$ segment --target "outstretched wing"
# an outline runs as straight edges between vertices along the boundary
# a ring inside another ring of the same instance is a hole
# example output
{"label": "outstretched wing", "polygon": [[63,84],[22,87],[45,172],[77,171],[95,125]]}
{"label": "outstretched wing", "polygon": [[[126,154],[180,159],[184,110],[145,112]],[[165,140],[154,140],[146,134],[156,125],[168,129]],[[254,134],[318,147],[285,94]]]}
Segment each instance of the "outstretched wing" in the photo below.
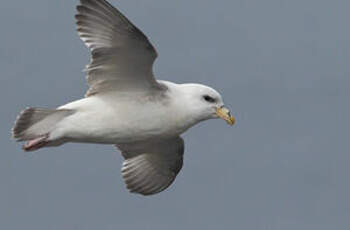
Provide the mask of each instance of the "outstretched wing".
{"label": "outstretched wing", "polygon": [[158,193],[169,187],[181,169],[183,164],[184,143],[182,137],[178,137],[170,139],[142,142],[116,145],[122,152],[123,157],[125,158],[122,169],[122,175],[127,187],[130,192],[137,193],[144,195],[150,195]]}
{"label": "outstretched wing", "polygon": [[80,37],[91,51],[92,55],[90,64],[86,68],[88,74],[87,79],[90,87],[86,95],[87,96],[106,91],[117,90],[123,90],[127,91],[155,89],[161,88],[154,78],[152,69],[153,63],[157,56],[156,51],[145,35],[136,27],[120,12],[105,0],[80,0],[81,4],[76,7],[78,12],[76,15],[77,30]]}

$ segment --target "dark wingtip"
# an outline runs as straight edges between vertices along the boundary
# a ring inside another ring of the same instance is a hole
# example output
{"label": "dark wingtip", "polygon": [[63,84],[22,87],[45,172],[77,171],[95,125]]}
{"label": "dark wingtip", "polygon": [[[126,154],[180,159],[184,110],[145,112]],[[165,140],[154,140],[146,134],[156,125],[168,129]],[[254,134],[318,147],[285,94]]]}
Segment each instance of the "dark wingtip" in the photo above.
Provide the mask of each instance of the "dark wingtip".
{"label": "dark wingtip", "polygon": [[23,134],[26,129],[28,129],[31,124],[30,120],[35,110],[34,108],[28,107],[26,109],[22,110],[18,116],[17,117],[14,125],[11,131],[12,135],[12,138],[17,139],[17,141],[22,141],[23,139]]}

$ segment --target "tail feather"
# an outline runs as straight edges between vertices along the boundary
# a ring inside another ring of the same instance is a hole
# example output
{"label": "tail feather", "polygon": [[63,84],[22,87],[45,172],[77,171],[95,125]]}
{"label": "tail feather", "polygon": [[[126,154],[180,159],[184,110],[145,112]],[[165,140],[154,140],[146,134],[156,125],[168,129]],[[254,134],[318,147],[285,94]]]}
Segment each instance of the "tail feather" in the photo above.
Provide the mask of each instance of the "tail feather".
{"label": "tail feather", "polygon": [[27,108],[21,112],[17,118],[14,126],[12,130],[12,136],[19,141],[31,140],[43,135],[47,134],[54,129],[56,124],[60,121],[67,116],[68,116],[75,112],[73,110],[59,109],[60,110],[54,109],[32,108]]}

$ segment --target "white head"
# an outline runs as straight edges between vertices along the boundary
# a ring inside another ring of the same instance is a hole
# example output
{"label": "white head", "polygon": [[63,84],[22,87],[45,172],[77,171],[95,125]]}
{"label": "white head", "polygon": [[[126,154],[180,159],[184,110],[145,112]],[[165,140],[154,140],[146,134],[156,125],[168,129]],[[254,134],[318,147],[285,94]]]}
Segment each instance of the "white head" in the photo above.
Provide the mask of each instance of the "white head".
{"label": "white head", "polygon": [[234,117],[230,115],[230,111],[226,108],[224,106],[223,100],[220,94],[215,90],[207,86],[199,84],[182,84],[175,87],[180,91],[181,97],[181,107],[183,107],[188,115],[193,119],[192,123],[197,123],[204,120],[215,118],[220,118],[225,120],[228,124],[233,125],[235,121]]}

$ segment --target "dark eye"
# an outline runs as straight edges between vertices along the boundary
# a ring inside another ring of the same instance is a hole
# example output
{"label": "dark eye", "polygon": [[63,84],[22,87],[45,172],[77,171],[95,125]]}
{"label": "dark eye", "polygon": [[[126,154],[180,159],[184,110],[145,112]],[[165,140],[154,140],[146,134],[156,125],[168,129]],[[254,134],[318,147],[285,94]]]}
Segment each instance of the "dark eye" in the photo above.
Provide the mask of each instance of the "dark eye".
{"label": "dark eye", "polygon": [[213,103],[217,101],[212,97],[211,97],[208,95],[204,95],[203,98],[204,100],[210,103]]}

